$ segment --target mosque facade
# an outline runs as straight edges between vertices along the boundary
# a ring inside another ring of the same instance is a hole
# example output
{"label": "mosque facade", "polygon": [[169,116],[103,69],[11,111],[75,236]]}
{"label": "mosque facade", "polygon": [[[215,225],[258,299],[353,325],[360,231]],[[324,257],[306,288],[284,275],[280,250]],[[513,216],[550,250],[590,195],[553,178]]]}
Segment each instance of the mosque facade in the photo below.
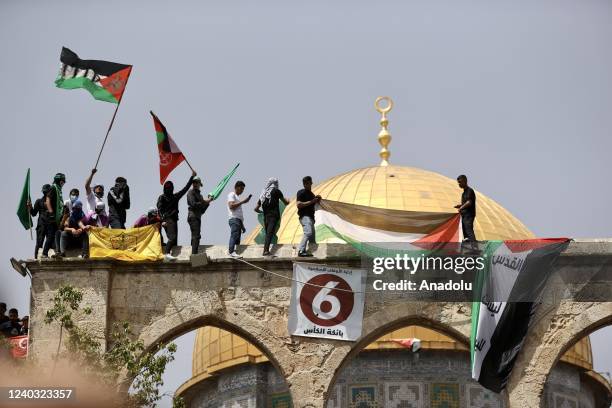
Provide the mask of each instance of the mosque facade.
{"label": "mosque facade", "polygon": [[[356,355],[337,375],[335,383],[328,393],[326,406],[330,408],[391,408],[446,407],[501,408],[507,406],[507,396],[487,390],[471,379],[469,346],[431,328],[412,325],[394,330],[378,338]],[[253,345],[236,335],[215,327],[208,326],[198,329],[193,352],[192,377],[177,390],[189,407],[253,408],[258,407],[288,407],[292,404],[289,391],[282,377],[264,355]],[[382,113],[380,138],[382,160],[381,165],[352,170],[330,178],[313,187],[313,192],[329,200],[393,210],[439,212],[453,212],[461,192],[455,180],[431,171],[389,164],[389,135],[387,114],[393,105],[389,100],[388,110],[377,108]],[[601,408],[609,406],[611,391],[609,381],[593,370],[592,353],[589,338],[585,336],[566,352],[548,376],[542,400],[546,408]],[[524,224],[498,203],[481,192],[477,192],[477,215],[474,229],[479,240],[529,239],[535,237]],[[284,210],[277,236],[279,244],[298,244],[302,236],[302,228],[298,220],[296,203],[294,199]],[[416,337],[421,340],[421,349],[415,353],[393,340]],[[338,243],[338,237],[325,235],[316,237],[319,243]],[[260,229],[256,228],[246,240],[246,244],[253,244]]]}

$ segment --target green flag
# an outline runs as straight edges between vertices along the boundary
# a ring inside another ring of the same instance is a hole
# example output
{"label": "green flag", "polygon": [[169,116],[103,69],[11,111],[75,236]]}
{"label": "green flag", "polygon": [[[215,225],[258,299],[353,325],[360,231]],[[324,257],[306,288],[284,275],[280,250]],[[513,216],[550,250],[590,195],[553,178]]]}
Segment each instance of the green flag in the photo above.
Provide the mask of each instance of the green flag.
{"label": "green flag", "polygon": [[218,184],[213,191],[208,194],[214,199],[217,199],[222,192],[237,169],[239,167],[240,163],[239,163],[235,165],[235,166]]}
{"label": "green flag", "polygon": [[17,211],[17,215],[21,223],[25,229],[32,229],[32,220],[28,206],[27,207],[28,202],[31,202],[30,195],[30,169],[28,168],[25,181],[21,195]]}

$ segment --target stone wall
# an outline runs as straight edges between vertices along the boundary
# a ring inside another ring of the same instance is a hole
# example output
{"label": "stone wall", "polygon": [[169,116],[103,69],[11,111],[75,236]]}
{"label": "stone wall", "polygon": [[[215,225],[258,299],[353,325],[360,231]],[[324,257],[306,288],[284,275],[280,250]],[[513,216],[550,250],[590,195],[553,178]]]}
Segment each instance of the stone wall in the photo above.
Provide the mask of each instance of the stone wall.
{"label": "stone wall", "polygon": [[[280,246],[275,259],[262,259],[260,246],[243,247],[244,258],[256,266],[282,275],[271,275],[244,263],[226,258],[225,247],[203,247],[205,255],[199,255],[190,260],[188,249],[182,249],[177,262],[158,262],[128,263],[96,260],[28,261],[27,265],[33,276],[31,322],[32,353],[42,360],[52,357],[57,347],[58,331],[43,324],[44,311],[50,307],[54,291],[63,283],[70,283],[84,292],[83,304],[94,307],[92,315],[78,319],[105,340],[114,323],[126,320],[131,323],[137,336],[149,347],[165,342],[203,325],[213,325],[238,334],[258,347],[286,380],[296,407],[323,407],[327,393],[341,371],[361,349],[378,337],[391,330],[412,324],[433,328],[464,342],[468,340],[470,329],[470,305],[466,303],[420,302],[405,302],[400,298],[386,295],[366,296],[363,325],[363,336],[354,343],[319,339],[293,337],[288,334],[287,321],[293,261],[296,250],[290,246]],[[511,406],[538,407],[547,374],[563,352],[588,331],[611,321],[612,303],[583,303],[567,302],[550,309],[541,308],[541,313],[514,370],[509,387]],[[312,261],[338,266],[359,267],[360,259],[350,246],[337,244],[319,245]],[[572,254],[572,245],[563,256],[577,271],[594,256],[609,263],[612,258],[612,241],[594,249],[595,254]]]}

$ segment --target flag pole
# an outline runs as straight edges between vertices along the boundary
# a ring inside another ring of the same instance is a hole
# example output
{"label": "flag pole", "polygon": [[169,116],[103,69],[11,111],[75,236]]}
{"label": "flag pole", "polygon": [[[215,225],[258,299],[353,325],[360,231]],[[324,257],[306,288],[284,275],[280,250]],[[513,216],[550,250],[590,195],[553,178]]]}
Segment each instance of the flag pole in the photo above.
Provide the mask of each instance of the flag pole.
{"label": "flag pole", "polygon": [[[121,98],[118,102],[115,110],[109,125],[104,139],[95,164],[94,169],[97,169],[101,155],[114,122],[117,112],[123,97],[123,93],[124,93],[127,86],[127,84],[129,80],[129,74],[124,85],[124,90],[121,96]],[[130,70],[130,75],[131,73],[131,68]]]}
{"label": "flag pole", "polygon": [[185,156],[183,154],[183,157],[186,163],[192,171],[193,172],[197,173],[191,165]]}

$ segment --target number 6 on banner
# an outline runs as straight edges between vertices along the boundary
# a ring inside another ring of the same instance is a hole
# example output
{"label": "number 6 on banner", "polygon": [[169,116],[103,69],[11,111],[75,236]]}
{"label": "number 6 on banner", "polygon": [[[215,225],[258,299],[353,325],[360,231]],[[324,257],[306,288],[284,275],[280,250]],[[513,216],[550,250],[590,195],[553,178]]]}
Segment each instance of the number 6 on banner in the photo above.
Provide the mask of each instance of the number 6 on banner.
{"label": "number 6 on banner", "polygon": [[350,285],[343,279],[337,275],[327,274],[320,274],[310,279],[305,286],[302,287],[299,299],[300,307],[304,316],[314,324],[327,327],[334,326],[343,322],[347,319],[353,310],[354,302],[354,293]]}
{"label": "number 6 on banner", "polygon": [[339,282],[330,281],[325,284],[325,288],[321,289],[314,298],[312,302],[312,307],[315,314],[317,317],[327,320],[333,320],[340,313],[341,307],[340,300],[335,296],[330,294],[332,290],[337,286]]}

